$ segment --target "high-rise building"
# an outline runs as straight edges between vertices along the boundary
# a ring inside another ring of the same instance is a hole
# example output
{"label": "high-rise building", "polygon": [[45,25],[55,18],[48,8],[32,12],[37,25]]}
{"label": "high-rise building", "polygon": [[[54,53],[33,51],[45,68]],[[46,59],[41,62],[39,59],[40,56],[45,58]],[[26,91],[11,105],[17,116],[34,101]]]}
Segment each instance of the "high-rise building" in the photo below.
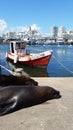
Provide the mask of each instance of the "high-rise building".
{"label": "high-rise building", "polygon": [[66,30],[64,26],[60,26],[62,27],[59,27],[58,32],[58,36],[64,36],[66,32]]}
{"label": "high-rise building", "polygon": [[58,34],[58,27],[54,25],[51,29],[51,36],[54,38],[56,38]]}

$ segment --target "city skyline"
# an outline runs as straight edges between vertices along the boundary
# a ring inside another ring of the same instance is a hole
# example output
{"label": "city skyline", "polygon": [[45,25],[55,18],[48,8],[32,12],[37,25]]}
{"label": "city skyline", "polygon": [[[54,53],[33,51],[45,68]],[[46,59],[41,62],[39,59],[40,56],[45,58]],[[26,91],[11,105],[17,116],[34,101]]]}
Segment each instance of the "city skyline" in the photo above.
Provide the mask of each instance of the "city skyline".
{"label": "city skyline", "polygon": [[56,0],[38,0],[37,1],[31,0],[11,0],[13,1],[7,0],[2,0],[0,3],[1,7],[0,8],[0,34],[6,31],[11,30],[15,31],[26,30],[24,29],[30,26],[35,27],[33,28],[37,28],[41,31],[39,32],[47,33],[49,34],[51,30],[51,28],[54,24],[55,25],[59,27],[62,26],[62,25],[66,27],[66,29],[73,29],[73,20],[72,15],[73,9],[72,4],[73,6],[73,2],[72,0],[66,1],[60,0],[62,1]]}

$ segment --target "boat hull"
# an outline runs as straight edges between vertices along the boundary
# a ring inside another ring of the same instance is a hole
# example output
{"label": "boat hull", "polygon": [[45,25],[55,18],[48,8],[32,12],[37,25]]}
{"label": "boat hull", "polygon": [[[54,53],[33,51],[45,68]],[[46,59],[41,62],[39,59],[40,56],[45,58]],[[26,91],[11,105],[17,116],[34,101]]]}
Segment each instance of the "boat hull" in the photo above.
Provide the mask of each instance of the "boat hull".
{"label": "boat hull", "polygon": [[21,61],[21,63],[26,65],[39,67],[44,68],[48,65],[49,61],[50,61],[51,55],[47,55],[49,56],[42,57],[34,60],[25,61]]}

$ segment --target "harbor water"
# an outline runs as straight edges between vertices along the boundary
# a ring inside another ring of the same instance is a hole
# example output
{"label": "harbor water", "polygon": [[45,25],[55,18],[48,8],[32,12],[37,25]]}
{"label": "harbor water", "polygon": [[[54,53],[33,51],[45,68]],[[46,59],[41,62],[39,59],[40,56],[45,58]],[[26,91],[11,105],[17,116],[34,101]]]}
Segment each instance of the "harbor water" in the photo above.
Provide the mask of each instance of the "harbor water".
{"label": "harbor water", "polygon": [[49,63],[46,69],[41,68],[31,67],[19,64],[14,64],[13,62],[9,61],[7,61],[5,56],[7,51],[9,51],[9,44],[0,44],[0,65],[3,67],[0,67],[0,73],[6,74],[10,74],[12,72],[17,72],[15,71],[19,68],[22,68],[23,69],[22,74],[24,75],[28,75],[32,77],[73,77],[73,46],[69,45],[28,45],[27,47],[27,51],[29,52],[33,52],[37,53],[48,50],[53,50],[53,54]]}

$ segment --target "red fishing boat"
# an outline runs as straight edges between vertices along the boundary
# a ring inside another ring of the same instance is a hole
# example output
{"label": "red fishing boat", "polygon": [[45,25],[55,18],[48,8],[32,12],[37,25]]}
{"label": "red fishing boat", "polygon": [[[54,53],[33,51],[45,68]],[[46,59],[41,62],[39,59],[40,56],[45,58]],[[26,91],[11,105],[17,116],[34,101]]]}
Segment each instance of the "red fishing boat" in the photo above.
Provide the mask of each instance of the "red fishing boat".
{"label": "red fishing boat", "polygon": [[26,42],[24,41],[10,41],[10,51],[8,52],[6,52],[6,58],[8,58],[12,60],[13,60],[14,64],[15,63],[19,62],[25,65],[32,66],[40,67],[44,67],[45,68],[48,64],[52,55],[53,51],[51,50],[46,51],[39,53],[32,53],[28,54],[26,50]]}

